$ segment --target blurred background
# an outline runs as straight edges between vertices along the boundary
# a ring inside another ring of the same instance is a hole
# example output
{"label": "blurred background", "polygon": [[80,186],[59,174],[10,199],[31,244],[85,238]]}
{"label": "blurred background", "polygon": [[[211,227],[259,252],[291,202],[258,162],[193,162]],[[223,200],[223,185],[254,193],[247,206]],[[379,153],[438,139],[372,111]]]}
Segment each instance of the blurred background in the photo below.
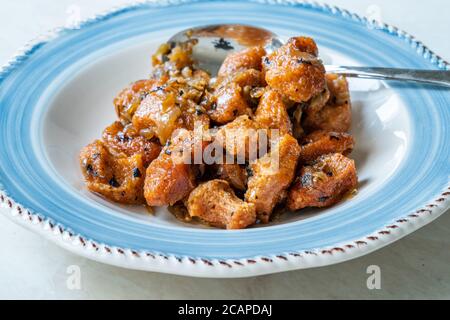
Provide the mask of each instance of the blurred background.
{"label": "blurred background", "polygon": [[[332,266],[245,279],[200,279],[127,270],[100,264],[71,254],[49,242],[13,223],[0,214],[0,299],[103,299],[229,299],[320,299],[349,298],[364,299],[395,298],[408,299],[419,298],[450,299],[450,215],[446,214],[413,234],[379,251],[358,259]],[[119,0],[0,0],[0,65],[4,64],[23,44],[55,27],[71,25],[115,6],[136,2]],[[450,3],[445,0],[328,0],[326,3],[344,8],[361,15],[395,25],[413,35],[446,60],[450,61],[450,21],[448,17]],[[380,266],[382,277],[381,290],[369,290],[366,283],[369,276],[366,269],[371,265]],[[69,276],[73,273],[73,266],[79,268],[81,276],[81,287],[68,285]]]}

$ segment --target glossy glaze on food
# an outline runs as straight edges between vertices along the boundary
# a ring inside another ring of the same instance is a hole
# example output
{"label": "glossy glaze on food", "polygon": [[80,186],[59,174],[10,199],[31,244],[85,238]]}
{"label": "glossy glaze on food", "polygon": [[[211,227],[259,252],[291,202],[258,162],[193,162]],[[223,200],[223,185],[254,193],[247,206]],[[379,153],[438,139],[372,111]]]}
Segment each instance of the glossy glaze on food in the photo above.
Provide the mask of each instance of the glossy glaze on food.
{"label": "glossy glaze on food", "polygon": [[[261,47],[256,46],[228,55],[215,78],[197,67],[190,54],[196,43],[195,38],[180,44],[164,43],[152,57],[153,69],[150,78],[136,81],[120,92],[113,102],[118,119],[104,130],[101,140],[97,140],[85,147],[80,154],[80,163],[88,189],[113,201],[128,204],[144,204],[150,206],[171,206],[171,212],[184,212],[175,216],[185,221],[198,221],[218,228],[239,229],[258,223],[269,223],[275,207],[296,210],[308,207],[325,207],[337,203],[349,192],[357,189],[357,176],[354,161],[346,157],[356,144],[348,132],[351,124],[351,104],[347,81],[341,76],[326,74],[313,39],[305,37],[290,38],[284,46],[269,54]],[[205,153],[217,160],[205,159]]]}

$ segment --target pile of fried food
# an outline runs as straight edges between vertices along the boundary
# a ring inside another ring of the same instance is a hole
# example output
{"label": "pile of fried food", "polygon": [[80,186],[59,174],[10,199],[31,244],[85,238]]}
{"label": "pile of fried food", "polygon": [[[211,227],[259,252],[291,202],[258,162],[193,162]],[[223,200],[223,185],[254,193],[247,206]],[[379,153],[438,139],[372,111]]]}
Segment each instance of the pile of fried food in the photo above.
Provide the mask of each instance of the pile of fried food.
{"label": "pile of fried food", "polygon": [[[279,209],[293,211],[308,207],[326,207],[337,203],[357,189],[357,176],[354,161],[345,156],[353,150],[354,140],[348,132],[351,124],[351,105],[347,81],[344,77],[326,73],[318,54],[318,49],[313,39],[305,37],[292,37],[285,45],[268,55],[262,47],[252,47],[228,55],[215,78],[198,68],[192,58],[192,50],[196,43],[195,39],[180,43],[162,44],[152,58],[154,68],[149,79],[139,80],[123,90],[114,100],[118,120],[105,129],[101,138],[83,148],[80,154],[80,163],[88,189],[113,201],[125,204],[143,204],[150,207],[167,206],[179,218],[185,221],[195,220],[211,226],[230,229],[240,229],[259,223],[268,223]],[[268,132],[266,153],[254,156],[245,151],[243,163],[233,162],[207,164],[174,160],[173,154],[179,153],[188,158],[193,158],[192,150],[198,146],[202,151],[210,144],[219,142],[225,157],[236,158],[238,147],[249,147],[249,131],[262,129]],[[216,132],[197,140],[194,134],[195,124],[206,130],[214,128]],[[268,165],[275,156],[278,160],[278,166],[274,168]],[[270,135],[272,129],[277,129],[278,135]],[[223,139],[229,133],[233,139]]]}

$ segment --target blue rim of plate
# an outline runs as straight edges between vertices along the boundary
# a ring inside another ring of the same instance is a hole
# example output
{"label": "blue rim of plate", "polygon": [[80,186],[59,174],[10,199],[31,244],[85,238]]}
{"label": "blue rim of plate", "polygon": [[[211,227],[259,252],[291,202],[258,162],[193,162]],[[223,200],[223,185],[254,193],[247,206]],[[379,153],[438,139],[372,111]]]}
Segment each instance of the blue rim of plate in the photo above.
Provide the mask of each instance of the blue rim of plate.
{"label": "blue rim of plate", "polygon": [[[325,214],[309,219],[270,227],[233,231],[208,230],[150,225],[108,214],[107,210],[77,202],[71,193],[61,187],[61,181],[51,177],[33,152],[39,132],[38,125],[31,124],[33,103],[47,87],[46,81],[50,81],[77,59],[106,45],[98,38],[103,34],[110,35],[106,40],[119,41],[151,30],[151,23],[142,24],[143,19],[151,17],[153,24],[184,28],[191,18],[197,14],[195,24],[224,22],[257,23],[264,18],[266,28],[279,27],[289,28],[300,19],[310,19],[307,26],[301,24],[305,33],[310,34],[328,47],[371,65],[424,68],[450,69],[449,64],[432,52],[413,37],[394,27],[368,20],[348,11],[327,5],[290,1],[224,1],[188,0],[157,3],[145,2],[120,8],[85,21],[73,28],[60,28],[27,47],[7,63],[0,71],[0,151],[0,204],[20,222],[73,251],[104,262],[142,269],[181,273],[174,269],[160,270],[171,260],[181,263],[187,261],[194,267],[198,261],[204,265],[228,268],[278,261],[277,271],[328,264],[349,259],[374,250],[411,232],[442,214],[449,205],[450,191],[449,181],[450,173],[450,128],[444,125],[450,122],[449,93],[435,88],[422,89],[395,85],[408,106],[421,103],[431,108],[418,108],[409,114],[414,125],[408,156],[386,186],[370,196],[371,202],[360,200],[357,207],[350,203],[340,207],[331,214]],[[112,254],[135,259],[145,257],[149,259],[143,265],[107,258]],[[333,22],[332,37],[319,25]],[[355,50],[348,39],[358,39],[361,47]],[[84,45],[80,53],[72,49],[80,42]],[[47,59],[50,53],[54,59],[61,58],[60,64]],[[269,270],[262,269],[253,273],[273,272],[273,268]],[[38,74],[40,81],[27,81]],[[365,44],[368,38],[373,42],[371,47]],[[223,16],[233,18],[217,18],[217,11]],[[119,32],[119,27],[125,27],[127,32]],[[321,260],[320,255],[331,255]],[[382,51],[389,52],[389,56],[383,55]],[[307,256],[316,257],[308,261]]]}

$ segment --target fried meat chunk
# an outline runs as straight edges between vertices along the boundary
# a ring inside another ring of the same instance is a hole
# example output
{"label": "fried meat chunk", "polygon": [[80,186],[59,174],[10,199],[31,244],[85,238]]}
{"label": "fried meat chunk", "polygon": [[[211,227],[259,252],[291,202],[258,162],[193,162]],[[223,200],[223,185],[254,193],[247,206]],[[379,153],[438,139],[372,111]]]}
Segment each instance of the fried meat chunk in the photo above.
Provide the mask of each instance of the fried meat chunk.
{"label": "fried meat chunk", "polygon": [[259,100],[258,91],[262,91],[267,84],[265,82],[264,76],[261,71],[253,69],[249,69],[240,71],[235,74],[227,79],[222,79],[223,82],[230,81],[242,88],[241,94],[247,103],[248,106],[253,109],[258,105]]}
{"label": "fried meat chunk", "polygon": [[216,142],[223,146],[228,154],[241,160],[254,160],[258,155],[259,147],[259,143],[262,143],[268,139],[263,135],[265,131],[260,131],[257,123],[246,115],[244,115],[237,118],[233,121],[221,127],[217,132],[215,138]]}
{"label": "fried meat chunk", "polygon": [[298,38],[290,39],[285,45],[263,58],[263,71],[265,74],[265,79],[269,86],[283,94],[293,101],[298,102],[305,102],[324,90],[326,82],[325,79],[325,70],[323,64],[317,57],[313,48],[315,44],[311,38]]}
{"label": "fried meat chunk", "polygon": [[273,146],[270,152],[264,156],[250,164],[250,172],[247,191],[244,198],[247,202],[255,204],[257,215],[261,222],[267,223],[275,206],[285,198],[287,189],[293,180],[298,158],[300,154],[301,149],[296,139],[290,135],[285,135],[279,139],[277,144]]}
{"label": "fried meat chunk", "polygon": [[243,88],[248,87],[252,88],[257,87],[261,87],[265,86],[265,82],[264,77],[261,71],[254,69],[247,69],[234,73],[226,78],[218,80],[223,82],[230,81],[235,83]]}
{"label": "fried meat chunk", "polygon": [[343,132],[348,132],[351,124],[351,104],[348,83],[345,77],[332,74],[326,74],[327,82],[327,86],[329,91],[328,100],[323,108],[316,112],[306,113],[306,116],[302,122],[304,129],[308,132],[319,130]]}
{"label": "fried meat chunk", "polygon": [[212,226],[229,229],[241,229],[246,227],[255,223],[256,217],[255,204],[247,203],[237,197],[227,181],[216,179],[205,182],[200,185],[191,192],[186,203],[187,210],[190,216],[199,218],[203,221]]}
{"label": "fried meat chunk", "polygon": [[157,206],[172,205],[188,196],[191,191],[196,187],[196,174],[194,165],[192,163],[193,142],[194,140],[192,131],[180,129],[171,140],[169,144],[164,147],[159,155],[147,168],[144,189],[144,196],[149,206]]}
{"label": "fried meat chunk", "polygon": [[160,140],[161,144],[165,144],[174,130],[181,127],[181,123],[177,121],[181,113],[181,109],[175,102],[176,93],[168,88],[161,88],[161,89],[151,93],[146,96],[137,109],[132,119],[133,125],[139,132],[149,137],[155,136]]}
{"label": "fried meat chunk", "polygon": [[317,57],[319,52],[318,49],[317,45],[313,39],[309,37],[304,37],[301,36],[297,37],[293,37],[289,39],[288,38],[287,45],[288,45],[293,47],[302,52],[305,52]]}
{"label": "fried meat chunk", "polygon": [[353,137],[349,134],[341,132],[336,132],[316,131],[302,138],[300,160],[301,163],[308,163],[318,158],[319,156],[331,153],[340,153],[345,155],[349,154],[352,150],[354,146],[354,141]]}
{"label": "fried meat chunk", "polygon": [[131,84],[120,92],[115,98],[113,102],[115,109],[116,113],[119,118],[123,123],[127,123],[131,122],[132,117],[142,101],[148,93],[156,89],[160,82],[155,79],[148,79],[144,80],[139,80]]}
{"label": "fried meat chunk", "polygon": [[257,47],[251,47],[235,53],[229,54],[224,61],[221,66],[218,73],[218,77],[222,77],[227,76],[242,70],[249,69],[261,70],[262,57],[266,54],[264,48],[256,46]]}
{"label": "fried meat chunk", "polygon": [[267,130],[275,129],[279,130],[277,135],[282,136],[286,134],[292,134],[292,125],[282,97],[277,91],[269,89],[264,93],[259,102],[258,108],[256,109],[255,116],[255,120],[258,124],[260,128],[269,129]]}
{"label": "fried meat chunk", "polygon": [[83,148],[80,154],[80,164],[89,190],[102,195],[107,198],[113,201],[125,204],[144,204],[143,190],[145,175],[145,168],[142,154],[138,153],[127,157],[117,157],[111,154],[102,141],[98,140]]}
{"label": "fried meat chunk", "polygon": [[170,77],[178,75],[180,71],[187,67],[192,67],[194,62],[192,58],[192,52],[193,48],[197,43],[197,39],[192,39],[187,41],[178,43],[163,43],[158,49],[152,57],[152,64],[155,68],[152,73],[153,78],[160,78],[166,76],[170,76]]}
{"label": "fried meat chunk", "polygon": [[110,152],[116,156],[125,157],[140,154],[142,155],[144,166],[147,167],[159,154],[161,150],[161,146],[157,140],[153,139],[147,139],[137,133],[131,125],[124,127],[121,122],[117,121],[104,129],[102,136],[103,142]]}
{"label": "fried meat chunk", "polygon": [[[179,128],[185,128],[189,130],[193,130],[196,122],[206,129],[209,128],[209,117],[206,113],[206,109],[202,102],[209,88],[210,76],[205,71],[196,69],[191,64],[189,58],[192,50],[181,45],[173,48],[169,48],[169,53],[161,53],[157,55],[156,62],[157,69],[153,72],[160,73],[158,80],[158,85],[144,95],[139,103],[136,107],[132,117],[132,121],[133,125],[139,133],[147,138],[156,137],[160,140],[161,144],[165,144],[171,135],[173,131]],[[159,61],[160,58],[166,62]]]}
{"label": "fried meat chunk", "polygon": [[291,210],[298,210],[307,207],[325,207],[330,206],[338,202],[343,198],[345,194],[357,188],[357,175],[354,161],[338,153],[320,156],[312,165],[302,167],[299,175],[292,187],[290,188],[287,203],[287,207]]}
{"label": "fried meat chunk", "polygon": [[213,121],[220,124],[224,124],[233,120],[237,117],[244,114],[251,115],[252,113],[252,107],[256,106],[258,101],[253,95],[253,90],[264,87],[266,85],[263,74],[259,70],[253,69],[243,69],[230,74],[223,75],[217,79],[213,95],[215,102],[209,108],[208,113]]}
{"label": "fried meat chunk", "polygon": [[210,107],[208,114],[213,121],[220,124],[224,124],[234,120],[238,116],[247,114],[248,115],[252,114],[252,111],[248,102],[244,96],[243,88],[234,82],[227,82],[218,88],[214,93],[214,97],[215,101]]}
{"label": "fried meat chunk", "polygon": [[246,168],[242,165],[235,163],[224,163],[220,164],[215,164],[215,174],[219,179],[227,181],[234,189],[242,191],[246,190],[247,180],[247,175]]}

